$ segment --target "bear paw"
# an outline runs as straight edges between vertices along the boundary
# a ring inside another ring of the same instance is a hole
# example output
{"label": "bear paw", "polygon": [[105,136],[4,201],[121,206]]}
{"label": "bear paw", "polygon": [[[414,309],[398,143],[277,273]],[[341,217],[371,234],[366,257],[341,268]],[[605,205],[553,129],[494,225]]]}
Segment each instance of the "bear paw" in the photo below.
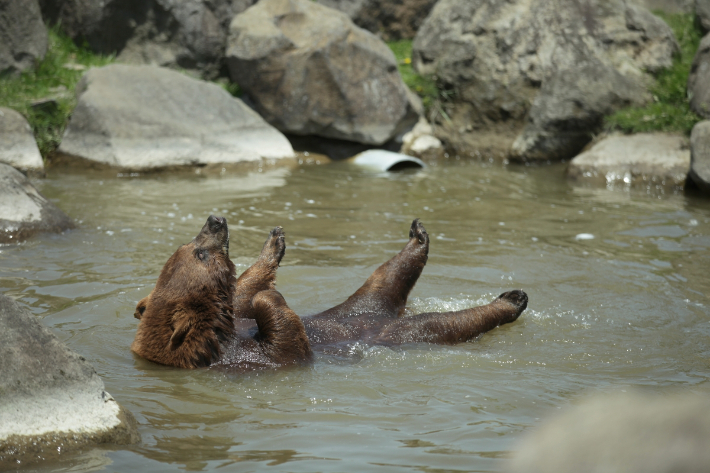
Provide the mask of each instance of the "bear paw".
{"label": "bear paw", "polygon": [[429,239],[428,233],[423,225],[417,217],[412,223],[409,233],[409,238],[411,239],[416,237],[420,244],[424,244],[428,243]]}
{"label": "bear paw", "polygon": [[285,241],[285,234],[282,227],[278,226],[271,230],[262,250],[261,257],[266,259],[270,262],[279,265],[285,253],[286,246]]}
{"label": "bear paw", "polygon": [[524,291],[520,290],[515,290],[506,292],[497,297],[498,299],[503,300],[515,306],[521,313],[527,306],[528,300],[528,296]]}

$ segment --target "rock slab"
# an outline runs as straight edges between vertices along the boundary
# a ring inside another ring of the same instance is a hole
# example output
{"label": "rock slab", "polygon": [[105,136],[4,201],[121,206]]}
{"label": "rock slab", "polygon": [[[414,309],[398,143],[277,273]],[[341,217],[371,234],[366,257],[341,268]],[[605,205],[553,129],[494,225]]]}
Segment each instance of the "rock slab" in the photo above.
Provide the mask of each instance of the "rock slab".
{"label": "rock slab", "polygon": [[43,59],[47,50],[48,40],[47,30],[43,22],[37,0],[0,0],[0,76],[7,75],[16,75],[33,67],[37,61]]}
{"label": "rock slab", "polygon": [[7,296],[0,295],[0,403],[0,466],[16,468],[22,464],[52,457],[79,446],[103,443],[127,444],[140,441],[134,417],[119,405],[105,390],[103,382],[89,363],[62,343],[30,313]]}
{"label": "rock slab", "polygon": [[612,184],[616,181],[631,184],[643,183],[683,187],[690,164],[690,152],[686,136],[657,133],[641,133],[632,135],[622,135],[616,134],[605,137],[570,162],[568,169],[568,177],[575,179],[603,180],[608,184]]}
{"label": "rock slab", "polygon": [[585,400],[578,405],[568,408],[559,415],[550,419],[523,440],[506,470],[510,473],[535,473],[564,472],[587,473],[610,472],[641,473],[704,473],[710,463],[710,451],[707,447],[710,442],[710,402],[706,397],[678,394],[660,397],[636,393],[628,393],[623,395],[599,396]]}
{"label": "rock slab", "polygon": [[77,86],[77,103],[58,151],[65,157],[78,157],[89,161],[131,170],[144,170],[189,165],[223,164],[293,157],[294,153],[288,140],[239,99],[232,96],[221,87],[215,84],[191,78],[166,68],[115,64],[87,71]]}
{"label": "rock slab", "polygon": [[710,34],[707,34],[701,41],[693,61],[688,79],[687,89],[690,100],[690,106],[693,111],[704,118],[710,118]]}
{"label": "rock slab", "polygon": [[568,159],[577,154],[591,139],[591,133],[600,128],[604,116],[629,105],[645,103],[651,97],[645,87],[653,82],[649,73],[671,66],[673,55],[680,49],[668,25],[645,9],[622,0],[515,0],[496,2],[481,0],[439,0],[415,37],[412,60],[415,69],[422,74],[436,76],[441,86],[450,92],[450,100],[443,104],[448,112],[451,131],[447,141],[454,142],[470,135],[472,147],[490,132],[502,138],[489,140],[501,152],[524,161],[540,161]]}
{"label": "rock slab", "polygon": [[19,113],[14,110],[8,108],[0,107],[0,162],[10,165],[25,172],[33,174],[42,174],[44,171],[44,164],[30,126],[26,119]]}
{"label": "rock slab", "polygon": [[691,163],[688,175],[696,185],[706,193],[710,193],[710,121],[703,121],[696,124],[693,129],[691,135]]}
{"label": "rock slab", "polygon": [[0,164],[0,243],[12,243],[21,241],[39,232],[59,232],[74,228],[74,222],[43,196],[39,192],[24,175],[9,165]]}
{"label": "rock slab", "polygon": [[384,42],[372,34],[358,27],[343,13],[307,0],[262,0],[234,18],[231,25],[227,54],[227,62],[232,79],[248,94],[258,112],[270,123],[283,132],[298,135],[313,135],[374,145],[380,145],[413,127],[418,118],[399,73],[394,55]]}

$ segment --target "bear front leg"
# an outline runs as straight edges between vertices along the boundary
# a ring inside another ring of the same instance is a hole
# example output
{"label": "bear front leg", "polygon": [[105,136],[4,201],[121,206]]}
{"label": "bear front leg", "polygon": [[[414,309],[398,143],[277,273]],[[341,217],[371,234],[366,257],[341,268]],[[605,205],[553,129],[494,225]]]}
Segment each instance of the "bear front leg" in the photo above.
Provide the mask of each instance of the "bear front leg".
{"label": "bear front leg", "polygon": [[400,344],[414,342],[426,342],[442,344],[454,344],[470,340],[498,326],[515,321],[527,306],[528,300],[527,294],[521,290],[515,290],[502,294],[492,302],[486,305],[458,311],[438,313],[425,313],[397,320],[386,326],[375,340],[382,344]]}
{"label": "bear front leg", "polygon": [[235,284],[235,294],[233,300],[234,317],[239,318],[254,318],[252,306],[252,300],[258,292],[274,289],[277,269],[285,253],[285,235],[281,226],[272,229],[256,262],[240,275]]}
{"label": "bear front leg", "polygon": [[252,301],[253,311],[259,331],[256,338],[264,354],[271,362],[281,365],[292,364],[309,361],[313,358],[310,343],[303,324],[299,316],[289,308],[283,296],[277,290],[268,290],[257,293]]}
{"label": "bear front leg", "polygon": [[313,317],[328,317],[335,319],[368,314],[375,314],[385,317],[397,317],[403,311],[409,294],[419,277],[427,261],[429,246],[429,237],[423,225],[418,218],[411,223],[409,234],[409,241],[399,253],[375,270],[362,286],[344,302]]}

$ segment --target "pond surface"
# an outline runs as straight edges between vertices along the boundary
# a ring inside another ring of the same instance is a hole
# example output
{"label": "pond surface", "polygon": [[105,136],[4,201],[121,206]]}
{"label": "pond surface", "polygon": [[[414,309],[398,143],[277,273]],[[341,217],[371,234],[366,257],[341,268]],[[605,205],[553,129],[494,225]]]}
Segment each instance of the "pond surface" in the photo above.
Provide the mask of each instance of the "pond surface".
{"label": "pond surface", "polygon": [[[672,192],[578,187],[564,180],[564,165],[537,167],[491,165],[450,160],[417,172],[376,174],[339,163],[234,172],[208,176],[191,174],[139,176],[55,171],[36,185],[79,224],[77,230],[61,235],[43,235],[21,245],[0,247],[0,290],[24,304],[74,350],[85,356],[102,376],[108,390],[138,420],[142,443],[136,446],[87,450],[58,463],[41,465],[41,471],[272,471],[276,472],[361,471],[500,471],[523,434],[556,410],[588,394],[633,388],[706,392],[710,378],[710,253],[710,202]],[[372,271],[404,246],[412,218],[421,218],[431,236],[430,259],[409,300],[414,311],[444,311],[486,303],[505,290],[522,288],[530,295],[529,307],[517,322],[500,327],[474,341],[454,346],[413,345],[394,349],[354,344],[349,357],[318,355],[313,366],[237,375],[207,369],[190,371],[164,367],[142,360],[129,351],[137,321],[132,317],[136,302],[149,293],[165,261],[179,245],[192,240],[210,213],[226,216],[230,226],[230,252],[240,273],[255,260],[270,228],[281,224],[286,230],[287,252],[279,272],[278,287],[297,314],[308,315],[342,302]]]}

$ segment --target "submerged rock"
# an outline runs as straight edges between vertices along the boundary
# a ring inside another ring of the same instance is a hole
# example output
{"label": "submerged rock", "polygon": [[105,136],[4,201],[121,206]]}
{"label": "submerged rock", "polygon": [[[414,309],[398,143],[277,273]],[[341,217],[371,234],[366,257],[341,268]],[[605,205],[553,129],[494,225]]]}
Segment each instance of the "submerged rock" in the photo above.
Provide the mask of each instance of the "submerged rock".
{"label": "submerged rock", "polygon": [[11,243],[21,241],[39,232],[60,232],[75,227],[73,221],[54,205],[41,195],[23,174],[7,164],[0,164],[0,243]]}
{"label": "submerged rock", "polygon": [[710,402],[706,397],[681,394],[660,397],[634,393],[620,395],[598,396],[568,408],[527,435],[515,453],[507,469],[509,473],[534,473],[565,472],[586,473],[609,472],[642,473],[699,473],[707,471],[710,460]]}
{"label": "submerged rock", "polygon": [[393,53],[382,40],[357,26],[343,13],[307,0],[263,0],[235,17],[231,25],[227,61],[232,79],[248,94],[258,112],[270,123],[283,132],[298,135],[313,135],[374,145],[380,145],[404,132],[416,123],[418,116],[409,98],[408,90],[401,79]]}
{"label": "submerged rock", "polygon": [[602,139],[570,162],[568,169],[568,176],[574,179],[598,181],[612,184],[616,181],[632,184],[640,184],[683,187],[690,164],[690,153],[687,138],[681,135],[640,133],[632,135],[611,135]]}
{"label": "submerged rock", "polygon": [[48,44],[48,35],[40,13],[40,9],[37,0],[0,0],[0,77],[7,74],[16,75],[33,67],[35,63],[44,58]]}
{"label": "submerged rock", "polygon": [[688,176],[700,189],[707,193],[710,193],[710,121],[703,121],[696,124],[693,128],[690,141],[691,145],[691,164]]}
{"label": "submerged rock", "polygon": [[105,54],[117,54],[119,61],[131,63],[146,64],[192,70],[204,77],[213,78],[224,71],[224,53],[229,24],[233,16],[253,4],[257,0],[144,0],[136,1],[114,0],[43,0],[43,14],[52,23],[59,23],[63,31],[77,41],[85,41],[92,50]]}
{"label": "submerged rock", "polygon": [[645,86],[652,83],[650,74],[672,65],[672,58],[679,48],[671,30],[662,20],[643,8],[620,0],[573,2],[562,0],[514,0],[503,2],[491,2],[483,0],[439,0],[415,38],[412,58],[415,69],[422,74],[435,75],[442,87],[450,92],[450,99],[442,105],[448,115],[437,131],[455,148],[464,153],[470,150],[499,153],[527,161],[568,159],[578,153],[591,139],[591,133],[600,128],[604,116],[626,106],[643,103],[651,97]]}
{"label": "submerged rock", "polygon": [[710,33],[702,39],[692,64],[687,86],[690,100],[690,106],[693,111],[704,118],[710,118]]}
{"label": "submerged rock", "polygon": [[19,113],[14,110],[8,108],[0,107],[0,162],[8,164],[27,173],[40,175],[44,173],[44,164],[30,126],[26,119]]}
{"label": "submerged rock", "polygon": [[120,444],[134,443],[141,440],[132,414],[124,409],[105,391],[103,382],[89,363],[62,343],[30,313],[6,296],[0,294],[0,393],[2,397],[0,404],[0,469],[17,468],[31,462],[53,458],[82,446],[107,443]]}
{"label": "submerged rock", "polygon": [[316,0],[321,4],[341,11],[347,14],[356,25],[382,37],[386,41],[390,41],[413,38],[437,0]]}
{"label": "submerged rock", "polygon": [[89,70],[83,77],[77,87],[78,102],[58,150],[63,159],[79,158],[125,169],[144,170],[176,166],[232,163],[293,157],[294,153],[287,139],[240,100],[232,96],[218,85],[194,79],[168,69],[149,66],[114,65]]}

